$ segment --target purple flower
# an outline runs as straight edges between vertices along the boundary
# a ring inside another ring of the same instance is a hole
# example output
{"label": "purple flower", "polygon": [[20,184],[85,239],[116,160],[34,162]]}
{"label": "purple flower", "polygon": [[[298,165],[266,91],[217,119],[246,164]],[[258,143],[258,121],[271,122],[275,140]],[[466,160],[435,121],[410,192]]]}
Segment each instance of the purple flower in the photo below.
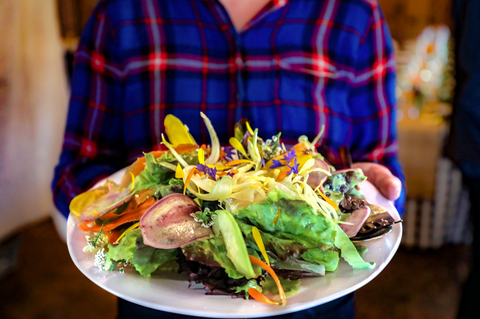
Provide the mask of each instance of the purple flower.
{"label": "purple flower", "polygon": [[216,176],[217,170],[214,166],[213,168],[207,167],[207,169],[206,174],[212,178],[214,180],[216,180]]}
{"label": "purple flower", "polygon": [[239,158],[238,152],[235,148],[231,147],[224,147],[224,149],[223,149],[226,155],[223,157],[228,161],[238,160]]}
{"label": "purple flower", "polygon": [[297,160],[295,157],[294,161],[294,165],[292,166],[287,165],[287,168],[288,166],[291,170],[286,174],[296,173],[297,174],[299,173],[298,168],[299,170],[299,163],[298,165]]}
{"label": "purple flower", "polygon": [[233,178],[233,175],[234,177],[235,173],[230,172],[228,173],[227,174],[227,175]]}
{"label": "purple flower", "polygon": [[261,157],[260,165],[261,164],[263,166],[265,166],[265,161],[263,157]]}
{"label": "purple flower", "polygon": [[296,154],[295,155],[295,151],[293,148],[289,154],[288,150],[286,155],[284,155],[283,160],[287,162],[288,163],[294,158]]}
{"label": "purple flower", "polygon": [[271,169],[281,167],[286,165],[284,163],[283,165],[280,161],[272,159],[274,160],[272,160],[273,164],[273,165],[270,166]]}
{"label": "purple flower", "polygon": [[217,170],[215,167],[211,168],[209,166],[202,164],[196,164],[196,167],[198,171],[202,172],[207,175],[211,177],[214,180],[216,180],[216,176]]}
{"label": "purple flower", "polygon": [[196,164],[196,168],[197,170],[202,172],[205,173],[206,173],[206,171],[208,168],[209,167],[203,164]]}

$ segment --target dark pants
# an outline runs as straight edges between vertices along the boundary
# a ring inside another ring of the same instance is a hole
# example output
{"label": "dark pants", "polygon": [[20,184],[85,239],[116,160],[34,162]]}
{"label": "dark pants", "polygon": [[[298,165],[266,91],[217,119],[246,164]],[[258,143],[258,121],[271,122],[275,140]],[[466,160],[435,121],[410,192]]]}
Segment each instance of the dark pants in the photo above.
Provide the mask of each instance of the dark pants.
{"label": "dark pants", "polygon": [[457,318],[460,319],[476,319],[480,318],[480,178],[469,178],[468,176],[464,176],[465,183],[469,189],[470,195],[470,205],[471,203],[470,213],[473,225],[472,261],[472,267],[468,278],[464,285]]}
{"label": "dark pants", "polygon": [[[354,297],[353,293],[335,300],[326,304],[305,310],[283,315],[267,317],[273,319],[353,319],[355,316]],[[152,319],[156,318],[167,319],[199,319],[202,317],[196,317],[163,312],[140,306],[121,299],[118,299],[118,319],[128,319],[132,318],[139,319]],[[246,302],[257,302],[253,300],[245,301]]]}

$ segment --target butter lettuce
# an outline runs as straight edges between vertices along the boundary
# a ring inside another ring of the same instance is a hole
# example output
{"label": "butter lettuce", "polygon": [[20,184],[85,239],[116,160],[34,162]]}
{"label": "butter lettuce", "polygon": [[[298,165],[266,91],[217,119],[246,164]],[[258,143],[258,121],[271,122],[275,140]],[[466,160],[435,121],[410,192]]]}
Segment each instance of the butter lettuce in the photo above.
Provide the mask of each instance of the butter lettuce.
{"label": "butter lettuce", "polygon": [[143,239],[140,235],[137,239],[136,249],[134,253],[132,263],[137,271],[143,276],[150,277],[153,272],[157,270],[161,270],[172,271],[178,270],[178,265],[176,261],[176,258],[178,254],[178,249],[159,249],[143,244]]}
{"label": "butter lettuce", "polygon": [[301,255],[302,258],[307,261],[320,264],[325,266],[325,271],[336,271],[339,261],[339,255],[337,251],[331,250],[323,250],[318,248],[310,249]]}
{"label": "butter lettuce", "polygon": [[349,238],[341,228],[337,224],[337,235],[335,240],[335,244],[337,248],[341,250],[341,257],[345,259],[354,269],[372,269],[376,264],[372,262],[370,263],[363,260],[356,248]]}
{"label": "butter lettuce", "polygon": [[201,241],[194,242],[181,247],[183,252],[187,259],[196,261],[206,265],[213,265],[217,264],[223,268],[224,268],[229,277],[235,279],[243,278],[244,276],[236,270],[234,265],[227,255],[227,250],[224,242],[220,235],[213,238]]}
{"label": "butter lettuce", "polygon": [[133,265],[138,272],[143,276],[150,277],[152,273],[158,269],[161,270],[175,270],[179,268],[176,262],[176,257],[178,253],[178,249],[158,249],[143,244],[143,240],[140,229],[135,229],[128,232],[121,240],[117,246],[109,245],[108,248],[107,259],[110,263],[114,262],[123,261],[127,262]]}
{"label": "butter lettuce", "polygon": [[[266,248],[284,261],[290,256],[298,254],[306,261],[323,265],[327,271],[336,271],[339,260],[338,249],[341,257],[356,269],[373,268],[374,263],[369,263],[364,261],[353,244],[348,237],[338,225],[331,222],[321,215],[317,215],[311,207],[306,202],[299,200],[291,200],[280,191],[274,190],[268,196],[266,202],[252,204],[245,208],[238,211],[236,215],[237,222],[247,241],[254,243],[255,241],[251,232],[253,225],[259,228]],[[278,214],[278,222],[273,222]]]}
{"label": "butter lettuce", "polygon": [[[336,228],[324,216],[316,214],[311,206],[305,202],[300,200],[288,200],[286,196],[279,191],[274,190],[268,195],[267,202],[261,203],[254,203],[245,208],[238,211],[236,215],[237,218],[246,221],[262,230],[271,234],[276,238],[294,240],[300,239],[311,247],[326,246],[333,246],[335,240]],[[274,224],[274,220],[278,214],[278,221]]]}
{"label": "butter lettuce", "polygon": [[160,185],[168,185],[170,179],[174,178],[175,172],[170,169],[158,164],[157,163],[153,155],[149,153],[145,153],[145,168],[135,179],[135,188],[137,191],[139,190],[157,187]]}

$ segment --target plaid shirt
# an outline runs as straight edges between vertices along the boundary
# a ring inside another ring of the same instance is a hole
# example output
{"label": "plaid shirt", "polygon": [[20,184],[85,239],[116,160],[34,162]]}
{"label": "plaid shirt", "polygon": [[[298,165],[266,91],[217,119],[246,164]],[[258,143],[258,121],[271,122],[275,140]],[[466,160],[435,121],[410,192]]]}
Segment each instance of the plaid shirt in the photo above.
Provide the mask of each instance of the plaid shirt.
{"label": "plaid shirt", "polygon": [[[62,214],[67,215],[70,200],[98,180],[128,165],[144,152],[160,149],[164,116],[173,114],[183,120],[198,143],[209,143],[209,137],[200,115],[200,110],[210,118],[221,141],[227,141],[233,134],[234,124],[241,118],[247,118],[264,139],[282,131],[282,141],[292,145],[300,135],[307,135],[311,141],[324,124],[325,132],[320,142],[334,153],[339,146],[349,146],[354,161],[370,161],[383,164],[403,180],[397,152],[395,109],[395,64],[390,35],[381,10],[376,0],[274,0],[260,11],[240,33],[235,30],[224,7],[216,0],[101,0],[85,28],[75,58],[71,97],[62,154],[52,184],[55,203]],[[396,205],[401,211],[404,193]]]}

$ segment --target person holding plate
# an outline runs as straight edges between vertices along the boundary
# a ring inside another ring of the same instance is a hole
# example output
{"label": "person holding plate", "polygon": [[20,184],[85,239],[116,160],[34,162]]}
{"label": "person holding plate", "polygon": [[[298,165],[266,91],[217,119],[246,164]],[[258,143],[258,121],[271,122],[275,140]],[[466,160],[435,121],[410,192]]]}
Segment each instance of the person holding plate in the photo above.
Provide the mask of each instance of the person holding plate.
{"label": "person holding plate", "polygon": [[[198,114],[203,111],[211,121],[221,142],[226,143],[233,134],[234,123],[245,117],[266,137],[281,132],[282,141],[287,145],[295,144],[299,135],[306,135],[312,140],[324,125],[325,131],[319,143],[335,158],[340,158],[338,150],[342,146],[350,149],[354,167],[360,168],[385,197],[395,201],[397,209],[402,213],[405,196],[403,173],[397,155],[395,104],[395,64],[391,37],[381,9],[376,0],[254,0],[100,0],[85,28],[76,53],[71,89],[71,97],[62,153],[51,184],[57,208],[67,217],[70,200],[99,181],[131,163],[144,152],[161,149],[164,118],[168,114],[173,114],[184,122],[197,142],[208,144],[208,135]],[[354,318],[354,294],[349,295],[308,310],[277,317],[282,318]],[[148,309],[119,299],[119,318],[193,318]]]}

